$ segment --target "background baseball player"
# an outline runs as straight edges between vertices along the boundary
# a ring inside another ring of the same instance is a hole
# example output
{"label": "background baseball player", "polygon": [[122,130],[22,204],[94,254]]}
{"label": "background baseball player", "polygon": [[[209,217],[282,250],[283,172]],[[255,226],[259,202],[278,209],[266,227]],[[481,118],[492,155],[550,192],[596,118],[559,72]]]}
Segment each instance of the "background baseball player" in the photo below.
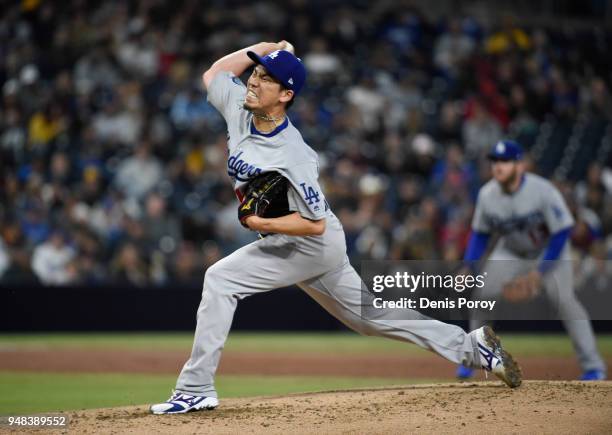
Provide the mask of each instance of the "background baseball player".
{"label": "background baseball player", "polygon": [[[209,102],[224,116],[228,129],[228,171],[239,199],[243,200],[250,180],[269,172],[278,172],[288,180],[288,202],[291,214],[276,218],[263,218],[253,214],[241,219],[250,229],[269,235],[242,248],[208,268],[204,282],[202,300],[197,313],[197,324],[192,352],[178,379],[175,392],[168,401],[151,406],[151,411],[156,414],[179,413],[202,409],[212,409],[218,405],[214,377],[238,300],[252,294],[297,284],[328,311],[350,327],[363,334],[383,336],[414,343],[435,352],[451,361],[473,367],[482,367],[494,373],[513,388],[521,384],[521,372],[511,356],[502,350],[498,339],[489,327],[481,328],[468,334],[458,327],[427,318],[416,312],[411,312],[414,320],[371,320],[360,317],[362,281],[350,264],[346,252],[345,237],[342,226],[327,204],[318,182],[318,161],[316,153],[305,144],[300,134],[286,115],[286,110],[302,87],[306,73],[301,61],[290,52],[291,47],[284,41],[278,43],[260,43],[225,56],[217,61],[203,75]],[[238,77],[256,63],[246,87]]]}
{"label": "background baseball player", "polygon": [[[606,378],[606,367],[597,349],[594,334],[586,311],[574,294],[573,277],[568,239],[574,222],[573,218],[560,192],[547,180],[537,175],[525,172],[522,160],[523,152],[519,144],[512,141],[502,141],[494,145],[488,156],[492,163],[493,178],[480,189],[472,222],[472,233],[465,256],[466,261],[474,262],[479,260],[485,252],[492,235],[501,236],[495,245],[484,269],[487,274],[487,285],[474,295],[474,299],[497,299],[503,294],[504,298],[515,302],[528,300],[536,296],[543,288],[549,301],[554,305],[571,339],[583,371],[582,380],[597,380]],[[470,328],[478,328],[485,323],[472,310]],[[473,372],[470,368],[459,366],[457,373],[458,378],[469,378]]]}

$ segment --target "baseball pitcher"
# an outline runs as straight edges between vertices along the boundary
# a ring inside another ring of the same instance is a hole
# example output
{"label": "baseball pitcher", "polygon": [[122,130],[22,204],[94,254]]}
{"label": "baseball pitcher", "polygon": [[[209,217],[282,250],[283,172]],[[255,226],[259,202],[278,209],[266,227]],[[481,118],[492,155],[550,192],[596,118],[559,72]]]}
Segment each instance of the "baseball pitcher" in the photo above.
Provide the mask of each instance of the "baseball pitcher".
{"label": "baseball pitcher", "polygon": [[[362,334],[382,336],[416,344],[459,364],[491,371],[512,388],[521,384],[520,368],[509,354],[502,349],[499,340],[490,327],[486,327],[467,333],[459,327],[437,321],[412,311],[413,320],[363,319],[361,313],[362,281],[347,259],[343,227],[330,208],[318,181],[318,158],[285,113],[301,90],[306,78],[306,69],[285,40],[278,43],[260,43],[230,54],[216,61],[202,76],[208,100],[224,117],[228,131],[228,156],[227,171],[240,202],[237,217],[246,227],[261,234],[262,238],[236,251],[207,270],[204,280],[202,298],[197,314],[197,324],[191,356],[179,375],[174,393],[167,401],[151,406],[151,413],[168,414],[215,408],[219,404],[214,377],[238,301],[250,295],[296,284],[344,324]],[[254,66],[245,86],[238,76]]]}

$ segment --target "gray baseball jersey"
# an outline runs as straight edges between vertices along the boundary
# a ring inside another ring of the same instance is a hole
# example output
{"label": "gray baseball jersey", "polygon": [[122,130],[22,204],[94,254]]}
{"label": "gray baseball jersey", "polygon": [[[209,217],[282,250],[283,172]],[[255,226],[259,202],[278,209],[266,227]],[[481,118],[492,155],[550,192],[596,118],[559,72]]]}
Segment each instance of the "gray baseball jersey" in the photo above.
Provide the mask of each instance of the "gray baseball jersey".
{"label": "gray baseball jersey", "polygon": [[535,174],[526,173],[518,191],[512,194],[505,194],[497,181],[491,180],[482,187],[479,193],[472,223],[472,230],[485,233],[496,233],[501,235],[500,243],[507,249],[523,257],[534,258],[541,254],[547,243],[550,235],[573,225],[574,220],[566,204],[559,191],[547,180]]}
{"label": "gray baseball jersey", "polygon": [[216,263],[208,269],[205,276],[201,303],[198,309],[196,331],[191,356],[184,366],[176,384],[176,391],[199,396],[217,396],[214,384],[214,377],[238,301],[250,295],[296,284],[328,311],[348,326],[362,334],[382,336],[413,343],[433,351],[454,362],[477,366],[481,364],[475,334],[468,334],[460,327],[425,317],[416,311],[408,310],[411,319],[368,319],[361,316],[363,282],[347,258],[345,236],[341,223],[329,209],[317,180],[318,168],[316,153],[305,144],[300,134],[288,119],[271,134],[265,135],[254,130],[251,115],[243,106],[246,89],[239,79],[228,73],[221,72],[217,74],[208,87],[208,99],[222,114],[227,121],[229,154],[227,169],[239,199],[249,179],[265,171],[278,171],[290,180],[289,199],[290,207],[306,218],[315,219],[327,218],[323,235],[302,237],[274,234],[244,246]]}
{"label": "gray baseball jersey", "polygon": [[288,192],[289,207],[293,211],[298,211],[303,217],[314,220],[328,217],[329,208],[318,182],[318,155],[304,141],[301,135],[288,118],[272,132],[267,134],[257,132],[254,127],[252,113],[243,108],[246,91],[245,85],[236,77],[227,72],[220,72],[214,78],[209,87],[208,100],[223,116],[227,122],[229,158],[227,164],[227,171],[233,182],[236,194],[241,200],[243,191],[251,178],[266,172],[277,171],[289,180],[291,187]]}

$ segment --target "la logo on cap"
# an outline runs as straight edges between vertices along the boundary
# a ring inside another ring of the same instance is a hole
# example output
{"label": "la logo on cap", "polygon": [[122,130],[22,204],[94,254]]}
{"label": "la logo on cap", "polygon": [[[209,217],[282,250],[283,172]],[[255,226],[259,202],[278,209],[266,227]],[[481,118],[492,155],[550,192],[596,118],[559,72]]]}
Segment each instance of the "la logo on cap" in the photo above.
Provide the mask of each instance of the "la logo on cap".
{"label": "la logo on cap", "polygon": [[505,153],[505,144],[502,142],[498,142],[496,146],[496,152],[501,154]]}
{"label": "la logo on cap", "polygon": [[268,56],[269,57],[272,59],[274,59],[278,56],[279,52],[278,50],[275,51],[270,53]]}
{"label": "la logo on cap", "polygon": [[294,84],[293,79],[294,78],[289,78],[288,83],[292,85]]}

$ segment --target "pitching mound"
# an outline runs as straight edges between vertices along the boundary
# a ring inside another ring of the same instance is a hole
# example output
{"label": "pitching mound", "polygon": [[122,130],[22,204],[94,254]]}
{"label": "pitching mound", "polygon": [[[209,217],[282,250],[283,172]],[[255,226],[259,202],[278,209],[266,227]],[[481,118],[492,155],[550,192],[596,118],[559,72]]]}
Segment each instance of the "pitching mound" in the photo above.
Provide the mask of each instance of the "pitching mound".
{"label": "pitching mound", "polygon": [[223,400],[217,410],[170,416],[155,416],[148,414],[147,406],[105,409],[71,412],[70,433],[182,433],[249,434],[348,433],[386,434],[411,432],[428,433],[579,433],[609,433],[612,429],[612,382],[598,382],[526,381],[520,389],[510,390],[500,383],[491,381],[479,383],[423,385],[367,390],[335,391],[274,397]]}

